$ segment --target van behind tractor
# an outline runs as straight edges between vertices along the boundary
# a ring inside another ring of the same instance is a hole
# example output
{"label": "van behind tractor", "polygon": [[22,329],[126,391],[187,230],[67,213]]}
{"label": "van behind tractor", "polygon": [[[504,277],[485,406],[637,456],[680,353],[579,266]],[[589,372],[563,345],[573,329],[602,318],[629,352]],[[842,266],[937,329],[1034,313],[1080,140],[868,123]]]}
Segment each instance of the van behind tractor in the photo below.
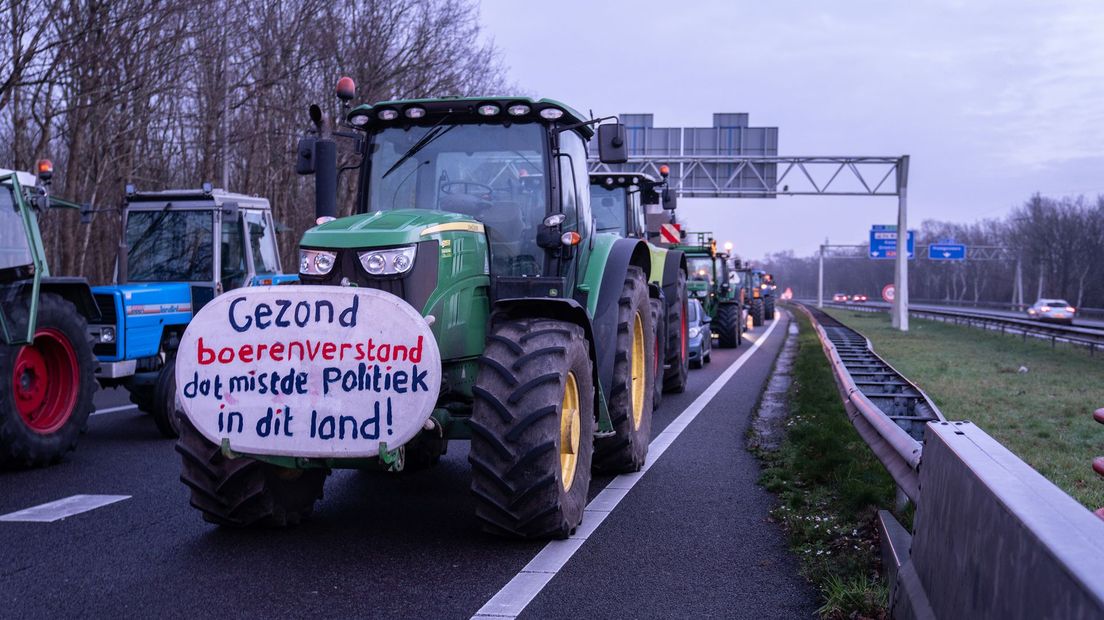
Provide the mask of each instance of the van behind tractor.
{"label": "van behind tractor", "polygon": [[[685,390],[689,363],[687,311],[688,300],[685,256],[680,250],[661,246],[648,242],[652,262],[650,282],[653,293],[653,319],[657,326],[656,357],[660,373],[656,382],[656,403],[660,400],[662,391],[681,393]],[[648,174],[632,173],[592,173],[590,177],[591,204],[598,232],[613,232],[623,237],[647,240],[646,211],[650,204],[669,211],[676,209],[676,199],[673,192],[669,191],[665,177],[658,180]]]}
{"label": "van behind tractor", "polygon": [[718,345],[724,348],[733,348],[742,345],[744,327],[742,319],[743,314],[739,289],[732,284],[729,271],[729,253],[717,251],[716,242],[711,233],[698,232],[685,234],[686,243],[682,246],[687,258],[689,278],[687,286],[690,296],[698,300],[711,318],[711,329],[718,338]]}
{"label": "van behind tractor", "polygon": [[[315,175],[317,225],[303,235],[300,246],[300,285],[247,288],[223,295],[200,310],[183,336],[175,369],[183,411],[178,449],[192,503],[208,521],[233,526],[295,523],[310,513],[332,468],[411,470],[434,465],[453,440],[470,440],[471,487],[480,524],[491,533],[528,538],[567,537],[581,522],[593,469],[614,473],[640,470],[647,456],[652,412],[654,334],[649,304],[650,252],[645,242],[593,229],[585,144],[602,119],[589,119],[552,99],[487,97],[390,101],[353,107],[337,129],[317,105],[310,108],[315,130],[299,142],[297,172]],[[336,138],[342,138],[361,156],[352,216],[336,218]],[[598,126],[601,160],[615,164],[627,160],[625,128],[616,122]],[[350,79],[338,83],[338,96],[347,102],[354,95]]]}
{"label": "van behind tractor", "polygon": [[0,169],[0,467],[35,467],[54,463],[75,447],[93,409],[94,361],[86,321],[98,319],[99,313],[87,282],[81,278],[51,276],[38,224],[38,214],[49,208],[82,209],[79,205],[49,195],[48,190],[53,171],[52,163],[44,160],[37,163],[38,175]]}
{"label": "van behind tractor", "polygon": [[91,289],[104,316],[90,327],[97,339],[93,349],[98,359],[96,377],[103,387],[124,386],[128,391],[132,402],[151,415],[158,429],[167,437],[178,436],[174,374],[175,356],[182,334],[196,311],[222,292],[246,286],[281,284],[298,279],[293,275],[283,275],[271,210],[267,199],[222,191],[205,184],[202,188],[145,192],[127,186],[122,221],[122,231],[114,284]]}

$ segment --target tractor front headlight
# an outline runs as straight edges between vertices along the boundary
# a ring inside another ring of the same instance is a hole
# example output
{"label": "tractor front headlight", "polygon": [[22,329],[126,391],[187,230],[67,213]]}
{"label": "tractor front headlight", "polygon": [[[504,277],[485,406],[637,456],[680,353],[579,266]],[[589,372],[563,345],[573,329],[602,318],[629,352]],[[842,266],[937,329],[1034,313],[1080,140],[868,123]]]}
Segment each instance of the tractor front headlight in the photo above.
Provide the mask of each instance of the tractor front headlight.
{"label": "tractor front headlight", "polygon": [[102,326],[99,339],[101,343],[114,343],[116,339],[116,332],[114,327],[110,326]]}
{"label": "tractor front headlight", "polygon": [[357,254],[363,268],[371,275],[388,275],[405,274],[412,268],[416,255],[416,245],[411,245],[398,248],[394,248],[364,251]]}
{"label": "tractor front headlight", "polygon": [[316,250],[300,249],[300,273],[308,275],[327,275],[332,269],[336,260],[336,254],[331,252]]}

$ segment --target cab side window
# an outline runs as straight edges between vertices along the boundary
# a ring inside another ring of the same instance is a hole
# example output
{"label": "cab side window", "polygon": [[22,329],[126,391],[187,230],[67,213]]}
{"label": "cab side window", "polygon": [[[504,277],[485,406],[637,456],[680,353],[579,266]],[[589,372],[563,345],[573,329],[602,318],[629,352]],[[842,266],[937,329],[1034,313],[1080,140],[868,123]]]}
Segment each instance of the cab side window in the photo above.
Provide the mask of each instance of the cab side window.
{"label": "cab side window", "polygon": [[[586,159],[587,158],[586,147],[579,135],[573,131],[566,131],[559,134],[559,145],[561,154],[569,155],[570,159],[566,157],[560,157],[561,191],[564,197],[564,211],[568,216],[568,221],[585,239],[589,235],[591,228],[590,190]],[[574,214],[568,212],[566,199],[570,192]]]}

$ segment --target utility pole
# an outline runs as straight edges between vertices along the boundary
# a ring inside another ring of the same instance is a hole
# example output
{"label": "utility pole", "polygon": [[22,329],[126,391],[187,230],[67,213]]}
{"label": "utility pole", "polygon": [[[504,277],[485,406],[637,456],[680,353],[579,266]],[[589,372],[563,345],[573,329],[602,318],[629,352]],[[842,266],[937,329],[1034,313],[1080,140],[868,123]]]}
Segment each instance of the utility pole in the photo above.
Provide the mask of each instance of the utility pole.
{"label": "utility pole", "polygon": [[824,261],[825,247],[829,243],[827,236],[824,244],[820,246],[819,257],[818,288],[817,308],[823,308],[824,292]]}
{"label": "utility pole", "polygon": [[904,155],[899,160],[897,168],[897,188],[899,201],[898,210],[897,233],[897,252],[895,264],[895,292],[892,313],[892,326],[906,333],[909,329],[908,304],[908,238],[907,215],[907,188],[909,155]]}

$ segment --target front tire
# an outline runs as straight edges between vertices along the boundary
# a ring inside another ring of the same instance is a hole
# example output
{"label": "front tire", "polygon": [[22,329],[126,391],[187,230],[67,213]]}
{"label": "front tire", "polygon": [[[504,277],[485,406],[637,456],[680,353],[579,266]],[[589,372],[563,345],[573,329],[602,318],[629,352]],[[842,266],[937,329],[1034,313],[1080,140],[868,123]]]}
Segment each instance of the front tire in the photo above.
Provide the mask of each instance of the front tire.
{"label": "front tire", "polygon": [[769,321],[774,319],[775,313],[775,306],[773,298],[764,298],[764,317],[765,321]]}
{"label": "front tire", "polygon": [[668,369],[664,372],[663,391],[681,393],[685,391],[689,367],[687,322],[688,308],[688,295],[686,285],[686,274],[680,269],[677,276],[676,293],[673,300],[669,301],[667,309],[667,336],[665,348],[666,350],[664,362]]}
{"label": "front tire", "polygon": [[742,331],[740,323],[740,309],[738,305],[734,303],[719,304],[716,317],[712,324],[717,326],[718,334],[718,343],[721,348],[734,348],[739,346],[742,341]]}
{"label": "front tire", "polygon": [[175,358],[170,358],[160,371],[155,385],[152,411],[150,412],[158,429],[165,438],[178,438],[180,431],[176,392],[175,367]]}
{"label": "front tire", "polygon": [[522,319],[499,322],[487,338],[487,346],[480,360],[481,368],[473,390],[475,400],[470,424],[472,435],[469,459],[472,466],[472,493],[477,497],[476,514],[484,530],[494,534],[525,538],[567,538],[581,522],[590,482],[595,418],[593,371],[584,329],[569,322],[546,319]]}
{"label": "front tire", "polygon": [[[79,436],[93,410],[93,394],[96,388],[93,356],[85,320],[72,304],[54,294],[41,294],[39,301],[34,343],[20,346],[0,345],[0,466],[22,468],[39,467],[58,462],[64,454],[75,448]],[[26,325],[26,318],[16,316],[23,310],[13,308],[7,325]]]}
{"label": "front tire", "polygon": [[180,436],[175,449],[182,457],[182,471],[180,479],[191,491],[190,504],[201,512],[206,521],[223,526],[236,527],[264,526],[283,527],[298,524],[312,514],[316,501],[322,498],[325,479],[330,474],[328,469],[290,469],[279,467],[247,457],[227,458],[218,446],[204,437],[186,416],[181,415],[178,424]]}
{"label": "front tire", "polygon": [[607,473],[621,473],[638,471],[645,462],[649,445],[652,414],[651,399],[646,397],[653,389],[652,361],[650,357],[654,349],[653,330],[647,322],[651,317],[648,309],[647,282],[642,269],[630,266],[623,286],[618,309],[618,329],[612,385],[608,386],[607,400],[614,436],[599,439],[595,445],[595,469]]}
{"label": "front tire", "polygon": [[765,312],[762,298],[754,298],[751,303],[750,308],[754,326],[758,327],[764,325]]}

